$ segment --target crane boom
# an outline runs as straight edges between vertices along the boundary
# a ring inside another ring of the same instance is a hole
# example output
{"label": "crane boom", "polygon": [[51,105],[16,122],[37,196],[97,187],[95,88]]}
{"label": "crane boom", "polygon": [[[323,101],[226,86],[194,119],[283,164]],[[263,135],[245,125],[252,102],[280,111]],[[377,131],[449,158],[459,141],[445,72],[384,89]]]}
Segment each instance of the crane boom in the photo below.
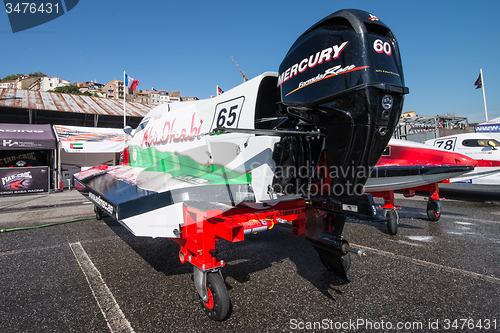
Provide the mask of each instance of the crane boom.
{"label": "crane boom", "polygon": [[233,57],[230,57],[233,62],[240,72],[242,74],[243,78],[243,82],[246,82],[248,80],[245,74],[239,67],[235,60],[234,61]]}

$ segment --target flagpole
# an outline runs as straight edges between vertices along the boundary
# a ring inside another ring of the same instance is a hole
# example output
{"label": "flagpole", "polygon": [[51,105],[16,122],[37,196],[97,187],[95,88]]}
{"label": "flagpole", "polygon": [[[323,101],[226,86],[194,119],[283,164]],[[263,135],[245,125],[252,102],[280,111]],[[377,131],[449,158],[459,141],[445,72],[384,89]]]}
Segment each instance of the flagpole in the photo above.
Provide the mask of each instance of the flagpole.
{"label": "flagpole", "polygon": [[483,95],[484,104],[485,110],[485,114],[486,122],[488,122],[487,105],[486,106],[485,91],[484,82],[484,78],[483,73],[481,68],[480,70],[481,80]]}
{"label": "flagpole", "polygon": [[124,81],[123,79],[124,87],[124,104],[123,109],[124,107],[124,116],[123,121],[124,123],[123,127],[125,128],[126,124],[126,88],[126,73],[124,70]]}
{"label": "flagpole", "polygon": [[[123,127],[125,130],[126,124],[126,86],[126,73],[124,70],[124,78],[123,82],[124,88],[124,98],[123,103],[124,101],[123,110],[124,114],[123,123],[124,121]],[[124,137],[123,135],[124,143],[124,148],[126,144],[126,132],[124,131]]]}

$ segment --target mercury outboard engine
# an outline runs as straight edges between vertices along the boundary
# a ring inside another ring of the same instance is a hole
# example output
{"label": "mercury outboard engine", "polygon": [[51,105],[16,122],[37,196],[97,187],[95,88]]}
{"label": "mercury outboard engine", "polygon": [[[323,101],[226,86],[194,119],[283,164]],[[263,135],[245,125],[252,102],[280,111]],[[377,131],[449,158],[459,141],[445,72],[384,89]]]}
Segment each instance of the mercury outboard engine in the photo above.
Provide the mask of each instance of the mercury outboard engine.
{"label": "mercury outboard engine", "polygon": [[[395,129],[403,107],[403,96],[409,91],[404,85],[403,71],[397,41],[390,29],[375,16],[364,11],[351,9],[335,12],[314,25],[298,38],[289,50],[280,66],[278,84],[281,94],[280,112],[288,119],[278,127],[292,129],[309,135],[283,137],[275,148],[275,159],[278,171],[274,180],[275,188],[299,191],[306,188],[309,204],[306,236],[318,251],[322,262],[335,273],[346,279],[345,271],[348,266],[348,245],[341,235],[346,217],[376,218],[372,197],[363,193],[363,186],[388,143]],[[317,137],[310,133],[318,133]]]}

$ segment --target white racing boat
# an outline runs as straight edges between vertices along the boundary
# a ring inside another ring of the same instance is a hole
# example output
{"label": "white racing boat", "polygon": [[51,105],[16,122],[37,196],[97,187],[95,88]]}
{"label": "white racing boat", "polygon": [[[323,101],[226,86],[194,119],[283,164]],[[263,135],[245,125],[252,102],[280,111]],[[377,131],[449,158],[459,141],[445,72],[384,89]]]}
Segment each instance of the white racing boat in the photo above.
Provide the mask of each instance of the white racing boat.
{"label": "white racing boat", "polygon": [[463,183],[479,185],[500,185],[500,134],[494,133],[465,133],[463,134],[452,135],[426,141],[425,144],[440,148],[450,152],[454,152],[463,154],[473,159],[477,162],[477,167],[473,170],[460,176],[452,177],[450,180],[451,183]]}

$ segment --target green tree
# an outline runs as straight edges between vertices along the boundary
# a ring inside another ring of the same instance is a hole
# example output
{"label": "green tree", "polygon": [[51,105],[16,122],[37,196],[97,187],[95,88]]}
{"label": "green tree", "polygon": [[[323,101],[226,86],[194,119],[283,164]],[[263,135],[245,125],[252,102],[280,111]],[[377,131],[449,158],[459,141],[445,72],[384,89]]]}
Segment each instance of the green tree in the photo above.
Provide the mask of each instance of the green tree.
{"label": "green tree", "polygon": [[28,74],[30,75],[28,76],[35,76],[33,77],[42,76],[47,76],[47,75],[39,71],[36,72]]}
{"label": "green tree", "polygon": [[[0,82],[12,81],[21,76],[25,74],[12,74],[10,75],[9,75],[0,80]],[[47,76],[47,75],[39,71],[33,73],[31,73],[27,76]]]}
{"label": "green tree", "polygon": [[18,77],[24,74],[12,74],[10,75],[9,75],[0,80],[0,82],[12,81],[16,79]]}
{"label": "green tree", "polygon": [[66,93],[70,94],[74,94],[81,95],[82,94],[78,87],[74,85],[70,85],[68,86],[64,86],[58,87],[52,90],[49,90],[49,92]]}

